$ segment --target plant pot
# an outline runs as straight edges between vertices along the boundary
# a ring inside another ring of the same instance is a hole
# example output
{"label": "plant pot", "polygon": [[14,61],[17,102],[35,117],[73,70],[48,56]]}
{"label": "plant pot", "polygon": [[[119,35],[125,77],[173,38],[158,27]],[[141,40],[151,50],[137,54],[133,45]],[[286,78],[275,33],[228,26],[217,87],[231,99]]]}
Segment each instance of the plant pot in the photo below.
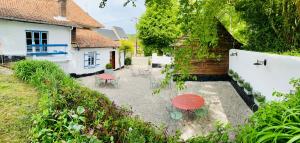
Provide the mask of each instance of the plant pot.
{"label": "plant pot", "polygon": [[260,104],[260,102],[256,101],[258,100],[254,98],[254,103],[259,106]]}
{"label": "plant pot", "polygon": [[252,91],[249,91],[245,89],[244,90],[247,95],[252,95]]}
{"label": "plant pot", "polygon": [[240,82],[236,83],[241,87],[243,87],[243,83],[238,83]]}
{"label": "plant pot", "polygon": [[107,69],[106,68],[105,73],[113,73],[113,69]]}

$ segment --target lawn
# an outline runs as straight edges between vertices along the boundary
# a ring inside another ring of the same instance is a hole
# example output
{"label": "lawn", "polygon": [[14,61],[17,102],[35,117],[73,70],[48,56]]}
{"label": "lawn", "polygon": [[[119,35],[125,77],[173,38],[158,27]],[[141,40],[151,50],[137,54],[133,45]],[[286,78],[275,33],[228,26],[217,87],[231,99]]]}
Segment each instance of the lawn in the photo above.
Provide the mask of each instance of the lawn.
{"label": "lawn", "polygon": [[16,78],[12,75],[5,75],[0,73],[0,131],[0,142],[28,142],[31,125],[31,117],[35,112],[37,108],[38,97],[36,92],[34,88],[24,83]]}

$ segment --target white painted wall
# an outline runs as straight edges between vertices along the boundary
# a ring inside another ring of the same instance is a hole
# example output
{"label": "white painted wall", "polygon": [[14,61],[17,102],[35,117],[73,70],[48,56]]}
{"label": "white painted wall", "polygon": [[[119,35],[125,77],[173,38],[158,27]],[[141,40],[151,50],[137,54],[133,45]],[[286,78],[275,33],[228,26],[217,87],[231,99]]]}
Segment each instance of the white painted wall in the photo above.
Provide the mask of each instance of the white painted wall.
{"label": "white painted wall", "polygon": [[[110,63],[110,52],[112,51],[116,51],[115,61],[116,63],[116,68],[118,68],[120,67],[119,62],[119,53],[116,49],[110,48],[83,48],[79,50],[79,51],[73,48],[70,53],[71,59],[69,63],[70,64],[69,69],[69,73],[74,73],[79,75],[83,74],[94,73],[100,71],[105,70],[105,68],[106,64]],[[100,65],[94,68],[85,68],[84,65],[84,54],[89,52],[96,52],[100,54]],[[122,58],[121,59],[122,61]]]}
{"label": "white painted wall", "polygon": [[157,56],[157,55],[158,54],[154,53],[153,52],[151,62],[154,64],[163,64],[161,65],[171,64],[172,62],[172,57],[164,56],[166,55],[161,56]]}
{"label": "white painted wall", "polygon": [[40,24],[24,22],[12,21],[0,19],[0,52],[5,55],[24,56],[26,56],[27,52],[26,43],[26,35],[25,31],[28,30],[48,31],[48,44],[68,44],[67,50],[71,48],[71,27],[57,26],[54,25]]}
{"label": "white painted wall", "polygon": [[[229,61],[230,59],[230,68],[239,74],[246,81],[250,83],[255,91],[259,91],[265,96],[268,101],[273,100],[279,100],[279,98],[271,96],[274,91],[277,91],[285,93],[289,93],[294,88],[288,82],[293,78],[300,78],[300,57],[287,56],[271,54],[256,52],[232,49],[229,53],[233,53],[237,52],[239,56],[230,56]],[[261,66],[253,65],[257,60],[263,60],[266,59],[267,61],[267,66],[259,65]]]}

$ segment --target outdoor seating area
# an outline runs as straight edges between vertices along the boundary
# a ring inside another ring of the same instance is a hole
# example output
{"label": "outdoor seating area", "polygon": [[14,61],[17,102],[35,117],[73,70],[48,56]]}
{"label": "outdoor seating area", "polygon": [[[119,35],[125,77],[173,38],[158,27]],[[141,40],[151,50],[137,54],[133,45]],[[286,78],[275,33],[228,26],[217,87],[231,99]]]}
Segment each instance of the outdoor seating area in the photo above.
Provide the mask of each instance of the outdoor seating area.
{"label": "outdoor seating area", "polygon": [[113,72],[111,73],[106,73],[95,75],[95,86],[98,87],[106,87],[111,86],[115,88],[119,88],[120,84],[119,86],[120,77],[114,75]]}
{"label": "outdoor seating area", "polygon": [[[192,136],[206,134],[213,129],[216,122],[231,123],[234,127],[243,124],[252,113],[252,112],[247,106],[234,89],[229,82],[185,82],[185,89],[181,90],[177,89],[175,83],[172,82],[157,94],[153,94],[153,92],[161,83],[165,76],[161,72],[163,68],[152,68],[141,65],[132,65],[130,67],[115,71],[112,74],[106,73],[78,79],[81,84],[85,86],[105,94],[112,101],[119,106],[126,107],[132,109],[133,115],[137,115],[144,120],[152,123],[158,126],[166,126],[169,134],[173,134],[179,129],[182,133],[181,139],[186,139]],[[114,83],[118,83],[115,87]]]}

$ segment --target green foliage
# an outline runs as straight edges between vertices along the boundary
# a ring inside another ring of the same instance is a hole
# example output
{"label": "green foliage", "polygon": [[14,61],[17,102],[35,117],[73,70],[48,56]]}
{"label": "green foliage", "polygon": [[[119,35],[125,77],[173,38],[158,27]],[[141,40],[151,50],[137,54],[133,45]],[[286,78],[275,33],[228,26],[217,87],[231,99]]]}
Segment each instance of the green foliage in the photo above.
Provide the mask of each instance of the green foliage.
{"label": "green foliage", "polygon": [[113,69],[113,65],[111,63],[107,63],[109,64],[106,64],[106,69]]}
{"label": "green foliage", "polygon": [[[31,135],[32,142],[127,142],[141,141],[150,142],[165,142],[168,140],[177,137],[169,137],[162,133],[163,129],[158,129],[147,123],[135,118],[130,117],[131,112],[127,110],[117,107],[103,95],[99,93],[80,86],[77,82],[67,75],[56,65],[47,61],[37,61],[25,60],[17,63],[14,68],[17,77],[33,85],[40,92],[41,96],[39,103],[39,113],[33,116],[34,122]],[[128,131],[131,127],[135,132]]]}
{"label": "green foliage", "polygon": [[132,59],[130,57],[126,57],[128,58],[125,58],[125,65],[131,65],[132,63]]}
{"label": "green foliage", "polygon": [[233,76],[233,75],[235,72],[231,69],[229,69],[228,74],[229,76]]}
{"label": "green foliage", "polygon": [[249,82],[245,82],[243,85],[245,86],[243,86],[244,88],[245,89],[250,92],[253,90],[253,89]]}
{"label": "green foliage", "polygon": [[260,92],[256,92],[254,93],[253,94],[253,95],[259,103],[264,103],[266,98],[267,97],[263,96]]}
{"label": "green foliage", "polygon": [[248,28],[245,32],[247,32],[249,36],[249,44],[244,48],[255,51],[274,52],[284,52],[294,50],[299,50],[300,42],[300,28],[299,21],[300,23],[299,4],[299,0],[237,0],[235,4],[236,9],[240,12],[243,19],[247,22]]}
{"label": "green foliage", "polygon": [[170,48],[173,43],[178,37],[180,32],[179,27],[177,20],[178,9],[178,5],[176,0],[170,0],[170,1],[163,4],[163,5],[156,3],[147,3],[147,8],[145,14],[141,17],[137,27],[138,31],[138,36],[144,46],[145,55],[149,55],[154,51],[158,51],[158,54],[162,52],[164,48]]}
{"label": "green foliage", "polygon": [[234,72],[232,77],[233,77],[234,80],[237,81],[240,79],[240,75],[239,77],[238,73]]}
{"label": "green foliage", "polygon": [[132,55],[134,52],[134,43],[132,41],[126,40],[121,40],[120,43],[121,41],[121,46],[119,48],[120,51],[130,52]]}
{"label": "green foliage", "polygon": [[275,101],[267,103],[256,112],[254,114],[251,118],[249,123],[243,127],[241,127],[240,131],[237,137],[237,142],[261,142],[259,143],[266,142],[287,142],[291,143],[300,141],[299,135],[300,129],[299,122],[300,122],[299,118],[300,112],[300,89],[299,91],[300,80],[292,80],[293,85],[295,86],[296,92],[295,94],[282,94],[284,99],[281,101]]}
{"label": "green foliage", "polygon": [[240,80],[239,78],[237,82],[239,83],[239,85],[243,85],[245,81],[243,80],[245,79],[240,78]]}
{"label": "green foliage", "polygon": [[195,137],[191,139],[188,140],[187,143],[230,143],[229,135],[231,131],[231,129],[228,125],[224,126],[225,125],[219,123],[216,125],[216,129],[210,132],[207,136],[203,136]]}

